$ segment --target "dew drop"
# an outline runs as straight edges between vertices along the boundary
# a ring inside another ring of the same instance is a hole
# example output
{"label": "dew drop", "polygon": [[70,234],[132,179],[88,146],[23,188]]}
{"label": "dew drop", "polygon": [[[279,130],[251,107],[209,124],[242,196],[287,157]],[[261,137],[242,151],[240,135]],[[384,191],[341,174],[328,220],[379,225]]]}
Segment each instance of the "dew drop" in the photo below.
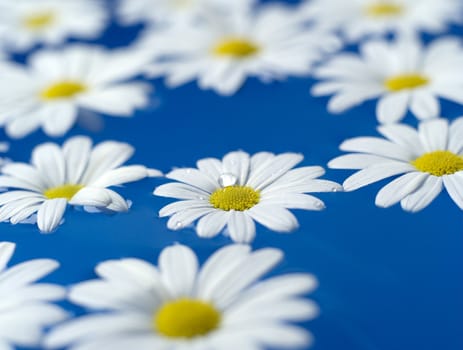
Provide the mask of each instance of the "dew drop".
{"label": "dew drop", "polygon": [[237,185],[238,179],[234,174],[228,173],[223,173],[225,174],[221,174],[218,181],[220,185],[220,186],[225,187]]}
{"label": "dew drop", "polygon": [[178,229],[182,228],[184,226],[183,222],[179,221],[178,220],[175,224],[175,228]]}

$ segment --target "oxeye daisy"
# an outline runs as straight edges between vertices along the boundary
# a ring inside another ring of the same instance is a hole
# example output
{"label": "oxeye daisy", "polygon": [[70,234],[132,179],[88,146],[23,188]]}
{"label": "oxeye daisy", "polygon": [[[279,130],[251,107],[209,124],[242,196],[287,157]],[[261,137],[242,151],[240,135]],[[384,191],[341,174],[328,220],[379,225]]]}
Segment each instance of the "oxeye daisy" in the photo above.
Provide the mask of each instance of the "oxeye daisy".
{"label": "oxeye daisy", "polygon": [[44,329],[67,318],[67,313],[57,306],[50,303],[64,298],[66,293],[64,288],[54,284],[36,282],[52,272],[59,266],[58,262],[48,259],[38,259],[26,261],[9,268],[7,266],[15,250],[15,244],[8,242],[0,242],[0,293],[1,297],[0,308],[0,344],[1,348],[7,350],[19,347],[38,347],[43,337]]}
{"label": "oxeye daisy", "polygon": [[16,1],[0,0],[0,39],[7,47],[19,50],[26,50],[37,44],[56,44],[64,42],[68,37],[89,38],[97,38],[107,23],[107,13],[103,2],[99,0],[20,0]]}
{"label": "oxeye daisy", "polygon": [[256,77],[266,82],[291,76],[304,76],[309,73],[314,62],[322,57],[323,53],[339,48],[340,42],[336,37],[312,26],[302,26],[296,10],[286,6],[269,5],[260,7],[255,11],[246,13],[236,11],[225,15],[211,16],[201,24],[188,26],[175,26],[161,32],[154,30],[151,35],[148,31],[139,45],[150,48],[165,59],[153,63],[147,70],[148,75],[157,76],[165,76],[167,85],[175,87],[197,79],[200,89],[212,89],[223,95],[232,95],[243,85],[247,77]]}
{"label": "oxeye daisy", "polygon": [[403,209],[407,211],[416,212],[428,206],[441,191],[444,186],[450,196],[459,207],[463,210],[463,116],[450,123],[444,119],[437,119],[421,122],[417,130],[404,124],[381,125],[378,130],[386,138],[370,137],[361,137],[348,140],[339,146],[342,150],[356,153],[344,155],[334,159],[329,163],[329,167],[340,169],[360,169],[355,174],[346,179],[343,185],[346,191],[352,191],[392,176],[401,175],[381,189],[376,197],[376,205],[383,207],[388,207],[400,202]]}
{"label": "oxeye daisy", "polygon": [[307,0],[301,11],[305,17],[318,21],[321,25],[340,30],[348,40],[357,40],[365,36],[382,35],[391,33],[398,34],[413,35],[422,32],[426,32],[435,34],[445,32],[450,24],[463,21],[463,8],[461,0],[353,0],[349,1],[341,0]]}
{"label": "oxeye daisy", "polygon": [[144,178],[149,175],[161,175],[154,170],[149,171],[143,166],[138,165],[122,166],[133,154],[134,150],[129,144],[112,141],[103,142],[92,148],[92,141],[87,137],[78,136],[68,139],[61,148],[53,143],[47,143],[37,146],[32,153],[31,164],[14,162],[6,165],[1,169],[4,176],[0,176],[0,187],[10,188],[7,192],[0,194],[0,222],[8,221],[15,225],[37,212],[37,223],[40,230],[45,233],[53,231],[60,223],[68,204],[74,206],[91,206],[115,212],[123,212],[128,210],[128,204],[119,194],[108,188]]}
{"label": "oxeye daisy", "polygon": [[295,169],[291,169],[303,160],[303,156],[295,153],[274,154],[263,151],[252,156],[244,152],[239,151],[226,154],[222,160],[211,158],[202,159],[197,162],[197,168],[182,168],[174,170],[165,176],[170,179],[180,181],[161,185],[155,189],[154,194],[160,196],[181,199],[162,208],[159,213],[160,217],[171,216],[166,226],[173,230],[179,230],[199,219],[196,228],[198,236],[207,238],[215,236],[227,227],[232,240],[236,242],[251,242],[256,234],[254,220],[272,230],[279,232],[288,232],[298,228],[298,221],[288,209],[322,210],[325,206],[322,201],[306,193],[336,191],[342,190],[341,186],[331,181],[316,179],[324,174],[324,169],[317,166],[302,167]]}
{"label": "oxeye daisy", "polygon": [[118,0],[118,14],[122,22],[126,24],[131,24],[146,21],[155,25],[178,25],[191,23],[209,15],[209,11],[215,11],[238,10],[245,11],[251,8],[255,0],[236,0],[232,1],[222,0]]}
{"label": "oxeye daisy", "polygon": [[316,288],[317,283],[314,277],[308,274],[289,274],[258,281],[282,259],[282,251],[275,249],[263,249],[251,252],[248,245],[231,245],[217,251],[200,268],[195,254],[188,246],[176,245],[166,248],[161,252],[157,266],[138,259],[111,260],[99,264],[96,269],[98,279],[80,283],[71,288],[69,298],[74,303],[103,313],[89,314],[58,326],[45,338],[45,346],[49,348],[86,349],[126,349],[149,350],[206,349],[213,350],[226,349],[305,348],[311,343],[311,336],[307,331],[289,323],[315,318],[318,313],[318,307],[311,301],[301,297]]}
{"label": "oxeye daisy", "polygon": [[433,41],[428,47],[423,47],[420,42],[413,40],[402,40],[392,43],[381,41],[368,42],[361,47],[361,55],[346,53],[336,56],[329,62],[318,67],[314,75],[323,81],[315,85],[312,90],[314,96],[335,94],[329,101],[328,110],[333,113],[339,113],[372,98],[379,98],[376,112],[378,120],[382,123],[393,123],[401,120],[406,115],[408,108],[420,120],[438,117],[440,113],[439,97],[463,104],[463,74],[460,74],[463,63],[463,47],[461,41],[455,38],[446,37]]}
{"label": "oxeye daisy", "polygon": [[120,117],[130,117],[135,109],[144,106],[149,102],[147,97],[150,87],[144,83],[127,81],[140,73],[141,68],[145,65],[148,59],[147,55],[137,50],[119,50],[109,51],[101,47],[75,44],[60,50],[43,50],[33,54],[26,66],[6,62],[0,65],[0,125],[6,127],[7,134],[12,137],[22,137],[41,127],[48,136],[60,136],[66,133],[74,124],[80,108]]}

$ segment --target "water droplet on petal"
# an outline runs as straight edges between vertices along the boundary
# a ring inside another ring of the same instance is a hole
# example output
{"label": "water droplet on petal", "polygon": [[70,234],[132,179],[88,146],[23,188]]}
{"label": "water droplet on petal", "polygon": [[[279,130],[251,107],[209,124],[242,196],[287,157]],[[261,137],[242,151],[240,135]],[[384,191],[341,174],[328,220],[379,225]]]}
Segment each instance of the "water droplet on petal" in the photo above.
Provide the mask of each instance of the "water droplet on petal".
{"label": "water droplet on petal", "polygon": [[179,221],[178,220],[175,224],[175,228],[178,229],[182,228],[184,226],[183,222]]}
{"label": "water droplet on petal", "polygon": [[237,185],[238,179],[234,174],[228,173],[223,173],[225,174],[221,174],[218,181],[220,185],[220,186],[225,187]]}
{"label": "water droplet on petal", "polygon": [[315,207],[318,209],[324,209],[325,207],[324,203],[320,201],[315,203]]}

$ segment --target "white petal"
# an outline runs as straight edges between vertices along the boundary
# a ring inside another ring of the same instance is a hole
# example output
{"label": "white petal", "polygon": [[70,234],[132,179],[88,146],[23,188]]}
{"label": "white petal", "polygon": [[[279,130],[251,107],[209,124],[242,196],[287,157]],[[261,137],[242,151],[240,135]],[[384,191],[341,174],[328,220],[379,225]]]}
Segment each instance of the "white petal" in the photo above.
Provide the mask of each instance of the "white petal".
{"label": "white petal", "polygon": [[410,96],[409,92],[400,92],[383,96],[379,101],[377,105],[377,117],[379,122],[387,124],[397,122],[402,119],[405,115],[407,111],[408,104]]}
{"label": "white petal", "polygon": [[209,198],[209,193],[192,186],[186,184],[176,183],[168,183],[163,185],[159,186],[155,189],[154,194],[158,196],[165,197],[181,199],[202,200]]}
{"label": "white petal", "polygon": [[11,242],[0,242],[0,271],[3,271],[10,260],[15,250],[16,244]]}
{"label": "white petal", "polygon": [[211,180],[207,175],[196,169],[192,168],[185,169],[177,169],[170,172],[166,175],[167,178],[181,182],[198,188],[204,191],[211,193],[219,187],[217,180],[215,181]]}
{"label": "white petal", "polygon": [[172,230],[177,230],[182,229],[189,225],[199,218],[212,212],[217,210],[212,208],[195,208],[191,209],[187,209],[177,213],[171,216],[167,223],[167,227]]}
{"label": "white petal", "polygon": [[64,143],[62,148],[66,163],[67,182],[73,184],[78,184],[87,166],[88,160],[91,152],[92,142],[90,138],[83,136],[77,136],[70,139]]}
{"label": "white petal", "polygon": [[442,189],[442,178],[433,176],[428,176],[427,180],[423,184],[418,190],[404,198],[401,202],[401,205],[404,210],[412,212],[417,212],[428,206],[441,191]]}
{"label": "white petal", "polygon": [[205,238],[210,238],[215,236],[220,233],[228,222],[229,212],[223,211],[215,211],[206,215],[199,220],[196,229],[198,236]]}
{"label": "white petal", "polygon": [[255,236],[255,225],[251,217],[246,214],[246,212],[241,212],[231,211],[229,215],[228,222],[228,227],[230,234],[232,240],[237,243],[248,243],[253,241]]}
{"label": "white petal", "polygon": [[385,157],[367,154],[354,153],[352,154],[348,154],[337,157],[333,159],[328,163],[328,167],[336,169],[356,169],[354,170],[366,168],[385,161]]}
{"label": "white petal", "polygon": [[42,204],[38,211],[37,216],[37,223],[39,228],[41,232],[45,233],[49,233],[56,229],[60,223],[64,214],[67,204],[66,199],[61,198],[55,199],[47,200]]}
{"label": "white petal", "polygon": [[293,231],[299,227],[298,221],[292,213],[288,210],[284,208],[278,206],[268,205],[263,204],[261,205],[257,205],[246,212],[255,220],[264,226],[274,231],[281,232],[289,232]]}
{"label": "white petal", "polygon": [[9,163],[2,167],[2,173],[30,184],[30,187],[41,189],[47,189],[47,180],[43,178],[42,173],[40,172],[34,167],[28,164],[22,163],[18,163]]}
{"label": "white petal", "polygon": [[195,282],[198,269],[198,261],[196,256],[190,248],[182,245],[174,245],[163,250],[159,258],[158,264],[164,283],[174,298],[191,295]]}
{"label": "white petal", "polygon": [[440,105],[438,100],[430,91],[426,90],[420,90],[422,91],[417,91],[412,94],[411,105],[411,110],[416,117],[422,120],[427,119],[435,118],[439,116],[440,112]]}
{"label": "white petal", "polygon": [[43,176],[44,179],[47,183],[48,187],[56,187],[64,184],[65,178],[66,167],[62,151],[56,144],[50,143],[46,143],[36,147],[33,151],[32,156],[32,162]]}
{"label": "white petal", "polygon": [[407,125],[403,124],[391,124],[387,125],[383,125],[378,128],[378,131],[394,143],[395,143],[404,147],[411,151],[413,155],[417,157],[422,154],[423,150],[421,145],[421,141],[418,134],[417,130]]}
{"label": "white petal", "polygon": [[427,121],[419,123],[419,135],[425,150],[425,151],[430,152],[440,150],[446,150],[448,143],[448,134],[449,128],[447,119],[436,119],[434,120]]}
{"label": "white petal", "polygon": [[[262,196],[262,203],[266,205],[271,205],[283,207],[289,209],[321,210],[325,208],[324,203],[316,197],[309,195],[297,193],[274,193],[272,192],[265,196],[266,197]],[[328,182],[331,190],[334,188],[331,182]],[[336,190],[343,190],[340,186]]]}
{"label": "white petal", "polygon": [[250,168],[250,157],[248,153],[240,151],[235,152],[231,152],[226,155],[223,159],[223,173],[230,173],[234,175],[238,178],[238,184],[242,185],[246,184]]}
{"label": "white petal", "polygon": [[450,196],[453,200],[459,207],[459,208],[463,210],[463,175],[461,172],[451,175],[443,175],[443,183],[446,189]]}
{"label": "white petal", "polygon": [[345,191],[352,191],[381,180],[392,176],[416,170],[411,164],[407,163],[397,162],[392,161],[378,164],[364,169],[357,172],[348,178],[344,181],[343,186]]}
{"label": "white petal", "polygon": [[375,203],[377,206],[386,208],[391,206],[399,202],[405,197],[419,188],[428,177],[428,173],[412,172],[404,175],[394,180],[382,188],[379,192],[376,197]]}
{"label": "white petal", "polygon": [[69,204],[73,205],[84,206],[107,207],[112,201],[112,199],[108,193],[105,189],[89,187],[84,187],[75,194],[69,202]]}
{"label": "white petal", "polygon": [[182,201],[174,202],[170,204],[169,204],[162,208],[159,212],[159,216],[161,217],[170,216],[178,212],[189,209],[202,208],[212,208],[212,206],[208,201],[202,200],[186,200]]}
{"label": "white petal", "polygon": [[117,193],[111,190],[107,189],[105,189],[106,194],[110,197],[111,201],[110,204],[105,207],[107,209],[116,212],[126,212],[129,210],[129,206],[126,200]]}
{"label": "white petal", "polygon": [[48,109],[47,114],[44,118],[43,123],[43,129],[46,134],[50,136],[57,137],[62,136],[71,129],[75,122],[77,117],[78,110],[74,103],[66,102],[64,103],[54,103],[53,107]]}
{"label": "white petal", "polygon": [[111,170],[103,174],[99,177],[94,179],[88,183],[90,186],[99,187],[108,187],[136,181],[140,180],[148,176],[146,167],[137,165],[133,165],[131,166],[126,166]]}
{"label": "white petal", "polygon": [[21,263],[10,268],[0,274],[0,293],[12,292],[16,289],[37,281],[38,280],[46,276],[59,267],[59,263],[57,261],[49,259],[36,259]]}
{"label": "white petal", "polygon": [[389,158],[394,159],[408,161],[413,159],[414,154],[408,149],[404,147],[384,139],[373,137],[359,137],[351,139],[345,141],[341,144],[340,149],[344,151],[357,152],[372,154]]}
{"label": "white petal", "polygon": [[463,151],[463,117],[460,117],[453,121],[450,127],[449,131],[449,135],[448,150],[457,154],[461,154]]}

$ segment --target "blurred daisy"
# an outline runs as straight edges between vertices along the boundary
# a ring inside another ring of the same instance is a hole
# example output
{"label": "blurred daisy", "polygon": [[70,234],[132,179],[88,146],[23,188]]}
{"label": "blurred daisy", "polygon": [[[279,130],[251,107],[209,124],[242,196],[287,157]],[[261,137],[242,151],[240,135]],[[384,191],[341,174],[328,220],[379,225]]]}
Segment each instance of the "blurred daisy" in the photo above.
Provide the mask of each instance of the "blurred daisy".
{"label": "blurred daisy", "polygon": [[459,74],[463,65],[463,47],[460,40],[450,37],[446,37],[432,42],[428,47],[424,48],[419,42],[406,40],[390,43],[383,41],[365,43],[362,47],[360,56],[350,53],[341,54],[319,68],[315,72],[315,77],[326,80],[315,85],[311,93],[316,96],[334,94],[329,103],[328,108],[331,113],[340,113],[367,100],[379,97],[376,113],[378,120],[382,123],[393,123],[402,119],[406,115],[408,108],[419,119],[426,119],[438,117],[440,113],[439,97],[463,104],[463,74]]}
{"label": "blurred daisy", "polygon": [[48,136],[60,136],[66,133],[75,123],[80,108],[86,109],[118,117],[131,117],[135,109],[145,106],[148,102],[149,85],[142,83],[126,81],[137,75],[148,60],[146,54],[136,50],[128,50],[108,51],[101,47],[95,46],[73,45],[64,49],[53,51],[43,50],[33,55],[27,66],[17,65],[13,63],[3,63],[0,68],[0,125],[5,126],[8,135],[15,138],[22,137],[41,127]]}
{"label": "blurred daisy", "polygon": [[288,209],[322,210],[325,206],[323,202],[313,196],[303,193],[316,192],[341,191],[341,186],[331,181],[316,179],[324,173],[324,169],[317,166],[304,167],[291,169],[303,160],[302,154],[288,153],[277,155],[263,151],[250,157],[247,153],[238,151],[227,154],[222,161],[214,158],[208,158],[197,161],[197,168],[183,168],[174,170],[165,176],[170,179],[180,181],[161,185],[155,189],[154,195],[182,199],[182,201],[172,203],[161,209],[159,213],[161,217],[170,216],[167,226],[174,231],[183,228],[199,218],[196,230],[199,236],[209,238],[218,235],[226,226],[233,242],[251,242],[256,234],[254,220],[272,230],[279,232],[288,232],[298,228],[298,221]]}
{"label": "blurred daisy", "polygon": [[365,36],[376,35],[382,35],[390,33],[412,35],[422,32],[426,32],[435,34],[447,31],[449,24],[463,21],[463,3],[459,0],[355,0],[351,1],[339,0],[310,0],[305,3],[302,11],[307,18],[314,19],[321,24],[330,28],[339,29],[351,41],[360,39]]}
{"label": "blurred daisy", "polygon": [[7,47],[19,50],[26,50],[39,43],[50,44],[58,44],[63,42],[69,37],[92,39],[97,38],[105,27],[107,20],[107,13],[103,2],[98,0],[19,0],[15,1],[7,0],[0,0],[0,39]]}
{"label": "blurred daisy", "polygon": [[118,5],[118,15],[124,24],[131,24],[146,21],[152,24],[167,24],[171,25],[186,24],[190,23],[209,15],[209,11],[217,11],[221,12],[229,10],[240,10],[245,11],[251,8],[255,0],[235,0],[231,1],[225,0],[119,0]]}
{"label": "blurred daisy", "polygon": [[19,347],[39,347],[43,334],[43,329],[63,320],[68,316],[62,309],[48,302],[64,299],[65,289],[56,285],[36,282],[55,270],[59,265],[55,260],[43,259],[30,260],[8,268],[6,266],[10,260],[15,250],[15,244],[8,242],[0,242],[0,293],[1,297],[0,308],[0,345],[2,349],[9,350]]}
{"label": "blurred daisy", "polygon": [[331,51],[339,48],[339,39],[316,28],[301,26],[296,10],[286,6],[269,5],[261,8],[256,12],[244,14],[239,12],[232,13],[228,16],[211,16],[208,21],[188,28],[182,27],[174,27],[161,32],[154,31],[152,41],[149,34],[142,40],[140,46],[151,47],[160,55],[169,58],[155,63],[147,69],[147,73],[153,76],[165,75],[167,86],[175,87],[197,79],[201,89],[211,88],[223,95],[233,95],[243,84],[248,76],[257,77],[264,81],[283,79],[290,75],[303,76],[308,74],[314,62],[322,57],[324,52]]}
{"label": "blurred daisy", "polygon": [[99,264],[96,269],[98,279],[77,284],[70,290],[70,300],[85,307],[106,312],[81,317],[56,327],[45,339],[45,346],[49,348],[86,349],[111,349],[164,350],[207,349],[212,350],[227,349],[306,348],[311,342],[311,335],[303,329],[287,323],[311,319],[317,316],[318,308],[313,302],[300,296],[315,289],[317,282],[313,276],[306,274],[291,274],[275,277],[259,282],[260,278],[274,267],[282,259],[282,251],[275,249],[263,249],[251,252],[250,247],[243,245],[233,245],[220,249],[207,260],[202,268],[198,268],[198,259],[190,248],[180,245],[174,245],[163,250],[159,258],[158,267],[139,259],[110,260]]}
{"label": "blurred daisy", "polygon": [[349,178],[343,183],[345,191],[352,191],[370,184],[395,175],[402,175],[383,187],[376,197],[376,205],[383,207],[388,207],[400,202],[404,210],[414,212],[421,210],[431,203],[436,196],[445,188],[455,203],[463,210],[463,117],[455,120],[450,126],[446,119],[437,119],[419,123],[418,131],[404,124],[381,125],[378,130],[386,139],[374,137],[360,137],[345,141],[340,147],[344,151],[357,152],[333,159],[329,164],[330,168],[345,169],[361,169]]}
{"label": "blurred daisy", "polygon": [[87,137],[78,136],[68,139],[61,148],[53,143],[47,143],[37,146],[32,153],[31,164],[21,163],[10,163],[4,166],[0,178],[0,187],[11,188],[7,192],[0,194],[0,222],[10,221],[13,225],[19,223],[37,212],[37,223],[40,230],[45,233],[53,231],[60,223],[68,204],[75,206],[90,206],[116,212],[123,212],[128,210],[128,204],[120,195],[107,188],[139,180],[149,175],[148,170],[142,165],[121,166],[133,155],[134,150],[129,144],[110,141],[103,142],[92,148],[92,141]]}

